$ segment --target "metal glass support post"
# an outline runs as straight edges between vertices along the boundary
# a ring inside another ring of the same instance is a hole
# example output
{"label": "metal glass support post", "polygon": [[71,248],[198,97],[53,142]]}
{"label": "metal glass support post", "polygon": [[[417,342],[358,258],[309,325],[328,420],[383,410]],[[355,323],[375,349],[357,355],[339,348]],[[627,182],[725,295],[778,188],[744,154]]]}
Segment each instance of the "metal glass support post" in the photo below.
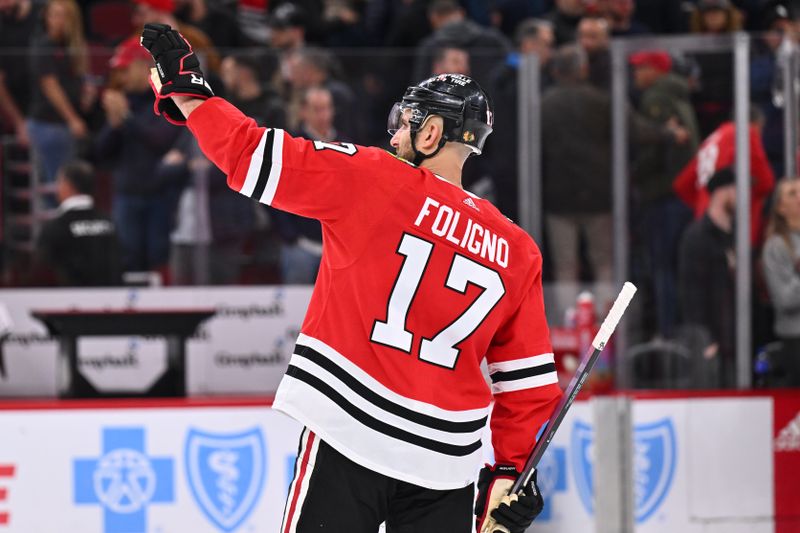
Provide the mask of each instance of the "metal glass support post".
{"label": "metal glass support post", "polygon": [[750,236],[751,230],[750,211],[751,193],[749,127],[749,58],[750,36],[743,32],[734,35],[734,88],[736,135],[736,158],[735,163],[736,185],[736,347],[737,388],[749,389],[751,385],[751,245]]}
{"label": "metal glass support post", "polygon": [[797,176],[797,161],[796,157],[798,142],[798,134],[797,130],[798,120],[798,93],[797,89],[798,67],[798,46],[790,39],[785,36],[779,50],[779,67],[782,72],[782,78],[784,133],[784,176]]}
{"label": "metal glass support post", "polygon": [[[626,115],[628,110],[627,91],[627,58],[623,41],[613,40],[611,47],[611,67],[612,71],[611,104],[612,166],[613,244],[613,267],[615,286],[621,288],[627,277],[628,257],[628,190],[628,136]],[[625,357],[627,340],[625,322],[619,323],[615,340],[615,386],[622,389],[630,387]]]}
{"label": "metal glass support post", "polygon": [[595,431],[595,442],[594,457],[603,457],[603,461],[595,461],[594,486],[603,488],[595,492],[595,505],[596,511],[594,533],[633,533],[635,529],[634,459],[636,455],[634,448],[631,398],[623,396],[595,396],[590,400]]}
{"label": "metal glass support post", "polygon": [[541,172],[541,104],[539,59],[535,54],[522,54],[520,58],[518,77],[518,193],[519,224],[526,231],[541,245],[542,234],[542,195]]}

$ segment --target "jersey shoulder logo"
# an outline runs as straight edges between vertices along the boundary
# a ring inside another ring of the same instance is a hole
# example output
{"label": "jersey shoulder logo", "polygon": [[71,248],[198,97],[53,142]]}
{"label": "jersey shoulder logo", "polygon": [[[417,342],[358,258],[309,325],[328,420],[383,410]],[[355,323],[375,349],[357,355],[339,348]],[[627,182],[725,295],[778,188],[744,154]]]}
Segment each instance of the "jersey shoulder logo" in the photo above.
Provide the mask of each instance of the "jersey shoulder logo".
{"label": "jersey shoulder logo", "polygon": [[472,199],[471,197],[466,197],[463,201],[464,204],[478,211],[480,211],[480,210],[476,204]]}

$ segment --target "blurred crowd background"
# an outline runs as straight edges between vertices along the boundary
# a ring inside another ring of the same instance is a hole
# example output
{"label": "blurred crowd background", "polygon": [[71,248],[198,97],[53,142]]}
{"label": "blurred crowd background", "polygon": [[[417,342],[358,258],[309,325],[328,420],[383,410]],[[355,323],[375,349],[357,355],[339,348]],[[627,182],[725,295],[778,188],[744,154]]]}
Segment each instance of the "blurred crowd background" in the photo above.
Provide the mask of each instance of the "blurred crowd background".
{"label": "blurred crowd background", "polygon": [[[457,72],[474,76],[495,101],[495,129],[484,154],[465,166],[464,187],[493,201],[509,218],[517,219],[518,199],[518,105],[520,57],[535,53],[540,66],[543,254],[545,283],[581,286],[612,282],[612,247],[610,46],[612,39],[649,35],[723,35],[744,30],[752,36],[750,56],[750,123],[753,298],[753,357],[757,379],[780,385],[800,386],[800,184],[787,174],[780,50],[795,43],[800,32],[800,1],[730,0],[134,0],[0,0],[0,196],[0,283],[3,287],[148,285],[301,284],[314,282],[322,248],[319,223],[273,210],[229,191],[223,174],[205,159],[188,131],[156,117],[148,77],[151,59],[137,42],[144,22],[161,22],[177,27],[198,52],[213,89],[260,123],[311,139],[387,147],[386,114],[407,86],[436,73]],[[735,215],[733,93],[733,52],[678,54],[660,48],[633,53],[629,58],[630,208],[630,273],[642,300],[634,338],[644,346],[663,348],[675,339],[692,338],[671,351],[692,347],[691,359],[710,366],[672,385],[727,386],[735,385]],[[757,362],[766,349],[777,372],[758,374]],[[562,326],[576,319],[565,304],[555,306]]]}

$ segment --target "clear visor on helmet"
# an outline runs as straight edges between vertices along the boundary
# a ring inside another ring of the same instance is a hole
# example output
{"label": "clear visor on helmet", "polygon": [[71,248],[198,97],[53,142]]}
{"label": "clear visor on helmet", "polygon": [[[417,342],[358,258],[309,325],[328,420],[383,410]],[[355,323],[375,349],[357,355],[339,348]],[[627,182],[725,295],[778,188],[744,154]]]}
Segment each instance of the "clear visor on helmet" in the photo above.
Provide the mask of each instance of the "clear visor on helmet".
{"label": "clear visor on helmet", "polygon": [[387,131],[393,137],[397,132],[407,128],[410,128],[412,124],[418,127],[425,118],[425,112],[415,107],[401,102],[397,102],[393,106],[389,114],[387,125]]}

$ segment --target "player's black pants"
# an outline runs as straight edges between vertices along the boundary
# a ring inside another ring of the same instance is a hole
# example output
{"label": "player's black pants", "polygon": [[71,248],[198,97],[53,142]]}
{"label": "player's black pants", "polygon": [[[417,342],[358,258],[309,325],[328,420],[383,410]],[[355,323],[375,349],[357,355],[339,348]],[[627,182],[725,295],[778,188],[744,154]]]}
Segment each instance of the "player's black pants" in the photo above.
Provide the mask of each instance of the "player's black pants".
{"label": "player's black pants", "polygon": [[471,533],[473,523],[472,510],[474,498],[474,485],[452,490],[432,490],[378,474],[349,460],[317,437],[313,432],[305,428],[300,439],[300,447],[295,467],[294,479],[290,487],[280,533],[377,533],[381,523],[386,522],[387,533]]}

